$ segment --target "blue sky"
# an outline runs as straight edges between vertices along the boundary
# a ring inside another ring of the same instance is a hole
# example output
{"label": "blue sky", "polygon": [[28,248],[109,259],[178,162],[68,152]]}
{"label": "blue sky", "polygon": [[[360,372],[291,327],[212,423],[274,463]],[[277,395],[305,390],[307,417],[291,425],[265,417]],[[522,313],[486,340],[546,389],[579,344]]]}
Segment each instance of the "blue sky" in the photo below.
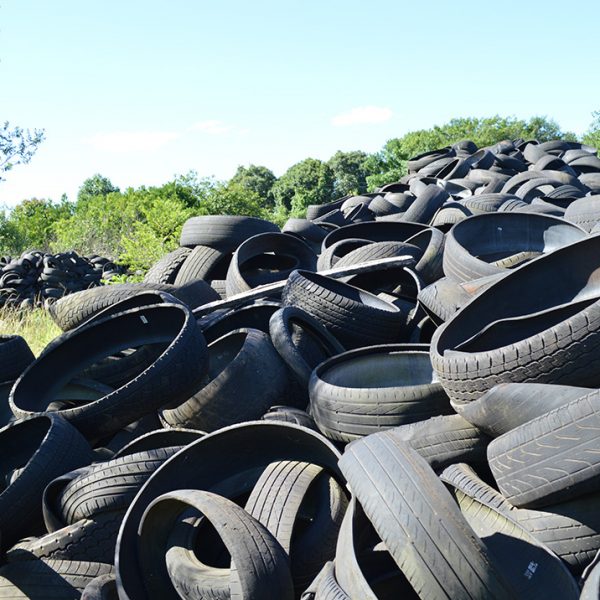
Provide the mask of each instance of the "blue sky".
{"label": "blue sky", "polygon": [[591,111],[600,109],[600,2],[510,1],[498,2],[350,0],[292,1],[74,0],[1,0],[0,5],[0,118],[25,127],[45,129],[47,138],[30,164],[15,167],[0,184],[0,205],[10,206],[27,197],[59,198],[64,191],[73,199],[83,180],[99,171],[121,187],[162,184],[177,174],[194,169],[201,175],[230,178],[239,164],[264,164],[280,176],[290,165],[309,156],[327,160],[337,149],[375,151],[391,138],[459,116],[513,115],[522,118],[545,114],[557,120],[563,129],[582,133],[592,120]]}

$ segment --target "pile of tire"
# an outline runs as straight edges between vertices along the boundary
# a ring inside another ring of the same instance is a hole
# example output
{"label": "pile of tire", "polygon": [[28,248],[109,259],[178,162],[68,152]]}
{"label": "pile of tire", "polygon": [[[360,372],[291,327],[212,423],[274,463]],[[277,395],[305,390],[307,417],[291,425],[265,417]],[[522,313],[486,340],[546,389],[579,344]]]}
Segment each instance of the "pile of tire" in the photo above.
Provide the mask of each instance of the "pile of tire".
{"label": "pile of tire", "polygon": [[[481,151],[466,142],[411,161],[411,174],[374,194],[347,198],[309,211],[309,219],[292,219],[282,228],[251,217],[194,216],[184,225],[180,248],[153,267],[145,283],[91,288],[56,300],[49,312],[64,332],[35,359],[22,339],[11,335],[0,340],[0,467],[0,597],[109,599],[220,598],[330,600],[408,598],[600,599],[600,516],[596,509],[600,487],[600,239],[596,233],[595,154],[583,146],[515,141]],[[495,179],[501,178],[511,191],[488,191]]]}
{"label": "pile of tire", "polygon": [[101,285],[102,281],[124,272],[123,268],[106,258],[95,255],[83,258],[74,251],[54,254],[33,250],[23,253],[18,259],[7,256],[0,258],[0,306],[15,306],[23,308],[32,308],[36,306],[44,306],[65,295],[91,287]]}

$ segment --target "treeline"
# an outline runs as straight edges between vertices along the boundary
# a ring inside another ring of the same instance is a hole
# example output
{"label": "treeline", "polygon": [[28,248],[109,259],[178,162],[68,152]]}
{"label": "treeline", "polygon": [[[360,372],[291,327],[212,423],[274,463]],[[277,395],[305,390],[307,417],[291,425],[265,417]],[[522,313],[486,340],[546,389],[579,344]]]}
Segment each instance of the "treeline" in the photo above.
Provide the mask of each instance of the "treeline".
{"label": "treeline", "polygon": [[[230,181],[201,178],[194,172],[178,176],[161,186],[119,189],[99,173],[83,182],[75,201],[63,197],[57,202],[47,199],[26,199],[9,211],[0,212],[0,254],[17,255],[28,248],[55,252],[74,250],[81,254],[95,253],[113,258],[134,270],[145,270],[161,256],[177,246],[181,226],[189,216],[208,214],[233,214],[257,216],[282,224],[290,217],[303,216],[308,205],[324,203],[348,194],[360,194],[397,180],[407,173],[406,162],[413,156],[467,139],[484,148],[505,139],[535,139],[542,141],[555,139],[578,140],[574,133],[561,131],[557,123],[545,117],[535,117],[528,120],[495,116],[488,118],[458,118],[440,126],[408,133],[402,137],[389,140],[379,152],[370,155],[362,151],[338,152],[327,161],[308,158],[292,166],[279,179],[265,166],[240,166]],[[594,114],[594,121],[581,141],[600,148],[600,112]]]}

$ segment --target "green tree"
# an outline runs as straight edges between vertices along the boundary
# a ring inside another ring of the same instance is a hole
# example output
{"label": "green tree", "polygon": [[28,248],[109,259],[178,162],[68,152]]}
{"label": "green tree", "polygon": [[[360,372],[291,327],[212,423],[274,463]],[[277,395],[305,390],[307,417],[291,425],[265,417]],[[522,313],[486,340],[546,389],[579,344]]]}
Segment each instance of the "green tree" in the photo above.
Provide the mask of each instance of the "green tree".
{"label": "green tree", "polygon": [[19,230],[15,224],[10,218],[8,209],[5,208],[0,211],[0,254],[12,256],[20,255],[24,246],[24,241],[22,235],[22,231]]}
{"label": "green tree", "polygon": [[594,119],[587,131],[583,137],[583,142],[586,144],[596,148],[598,150],[600,150],[600,111],[596,111],[592,113]]}
{"label": "green tree", "polygon": [[73,213],[74,206],[64,196],[59,203],[55,203],[50,200],[33,198],[24,200],[14,207],[10,215],[10,220],[20,233],[22,249],[36,249],[48,251],[55,239],[54,225],[61,219],[69,218]]}
{"label": "green tree", "polygon": [[325,163],[317,159],[307,158],[289,168],[276,182],[273,187],[273,192],[276,204],[276,208],[280,211],[289,211],[294,216],[299,216],[304,214],[308,205],[315,204],[323,204],[332,200],[334,192],[334,176],[330,167]]}
{"label": "green tree", "polygon": [[346,152],[338,151],[329,159],[328,164],[334,176],[334,189],[333,193],[334,197],[340,197],[352,194],[360,194],[367,191],[367,177],[370,173],[367,161],[369,157],[365,152],[359,151],[354,151]]}
{"label": "green tree", "polygon": [[251,191],[239,184],[230,182],[228,183],[218,182],[214,186],[204,199],[197,213],[207,215],[216,215],[220,214],[229,215],[252,216],[262,218],[268,218],[268,211],[264,208],[262,198],[255,192]]}
{"label": "green tree", "polygon": [[119,192],[120,190],[117,186],[113,185],[110,179],[98,173],[85,180],[80,188],[79,188],[77,197],[78,201],[83,202],[91,198],[99,196],[105,196],[111,193]]}
{"label": "green tree", "polygon": [[[6,172],[12,169],[15,165],[28,163],[36,152],[39,145],[45,138],[45,132],[41,129],[36,129],[32,132],[28,129],[24,129],[20,127],[11,127],[9,122],[6,120],[0,128],[0,173]],[[0,175],[0,181],[5,180]]]}
{"label": "green tree", "polygon": [[236,172],[229,183],[239,186],[249,192],[257,194],[265,207],[270,209],[274,207],[275,202],[272,190],[276,178],[272,171],[266,167],[252,164],[247,167],[239,166]]}

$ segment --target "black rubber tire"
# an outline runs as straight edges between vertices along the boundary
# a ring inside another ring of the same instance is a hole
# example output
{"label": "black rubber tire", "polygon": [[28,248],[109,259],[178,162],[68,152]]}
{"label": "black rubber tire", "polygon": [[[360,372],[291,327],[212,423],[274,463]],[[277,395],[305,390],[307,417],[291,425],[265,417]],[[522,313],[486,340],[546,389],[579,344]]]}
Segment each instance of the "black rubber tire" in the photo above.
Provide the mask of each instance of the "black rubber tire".
{"label": "black rubber tire", "polygon": [[186,285],[178,287],[167,284],[120,284],[97,287],[84,290],[65,296],[51,306],[49,310],[51,316],[55,322],[64,332],[78,327],[91,317],[100,311],[115,303],[145,291],[162,291],[170,293],[192,308],[214,300],[218,300],[218,295],[204,282],[195,282],[191,285]]}
{"label": "black rubber tire", "polygon": [[407,444],[393,439],[388,431],[364,438],[350,445],[340,461],[340,467],[354,493],[387,549],[420,597],[457,599],[468,598],[515,598],[511,581],[505,578],[485,546],[470,528],[453,499],[425,460]]}
{"label": "black rubber tire", "polygon": [[81,596],[81,600],[118,600],[118,592],[116,584],[116,579],[114,574],[108,574],[95,577],[85,588]]}
{"label": "black rubber tire", "polygon": [[181,428],[167,428],[165,429],[159,429],[140,435],[124,446],[114,455],[114,459],[120,458],[126,456],[163,448],[167,449],[170,447],[178,446],[183,447],[207,434],[200,430]]}
{"label": "black rubber tire", "polygon": [[181,267],[174,281],[175,285],[181,285],[192,281],[203,280],[209,282],[215,279],[224,279],[231,259],[231,253],[226,253],[216,249],[207,246],[197,245],[189,253]]}
{"label": "black rubber tire", "polygon": [[525,423],[573,400],[589,394],[591,390],[587,388],[534,383],[505,383],[492,388],[477,400],[463,405],[456,406],[462,416],[470,422],[492,436],[497,437]]}
{"label": "black rubber tire", "polygon": [[262,416],[262,420],[278,421],[292,423],[299,425],[318,432],[318,429],[314,420],[307,412],[290,406],[277,405],[272,407]]}
{"label": "black rubber tire", "polygon": [[137,495],[127,513],[120,531],[116,554],[117,578],[121,600],[136,599],[144,596],[143,572],[140,568],[138,556],[138,532],[142,516],[151,502],[165,492],[184,489],[209,489],[221,494],[231,493],[231,488],[227,486],[227,480],[244,473],[247,480],[252,472],[260,472],[269,464],[278,460],[296,460],[312,463],[323,467],[343,485],[344,481],[337,464],[340,457],[339,452],[321,436],[305,428],[290,424],[261,421],[230,427],[208,435],[184,448],[158,469]]}
{"label": "black rubber tire", "polygon": [[319,217],[324,215],[334,209],[339,209],[342,205],[350,196],[345,196],[343,197],[331,202],[319,205],[308,205],[306,213],[306,219],[312,221]]}
{"label": "black rubber tire", "polygon": [[445,235],[436,228],[431,227],[416,234],[407,240],[407,244],[415,245],[422,251],[422,255],[413,268],[414,272],[423,280],[424,285],[428,284],[437,280],[443,276],[443,259],[445,244]]}
{"label": "black rubber tire", "polygon": [[[9,398],[11,409],[18,417],[45,411],[54,398],[54,393],[87,366],[124,349],[152,343],[161,345],[161,354],[138,375],[128,383],[95,401],[61,410],[60,414],[78,428],[89,440],[98,441],[163,406],[182,402],[192,394],[203,379],[208,367],[208,354],[206,344],[190,311],[182,305],[164,304],[129,310],[77,329],[62,336],[61,342],[43,353],[17,380]],[[47,386],[49,380],[54,384]]]}
{"label": "black rubber tire", "polygon": [[245,510],[260,522],[274,535],[290,558],[292,576],[298,597],[315,577],[326,562],[334,558],[338,534],[347,504],[345,492],[336,481],[324,472],[322,468],[305,462],[289,461],[279,461],[268,466],[255,485],[245,505]]}
{"label": "black rubber tire", "polygon": [[353,238],[347,238],[336,242],[321,252],[317,261],[317,270],[320,271],[330,269],[336,266],[338,261],[349,253],[372,243],[370,240],[357,239]]}
{"label": "black rubber tire", "polygon": [[254,217],[225,215],[209,215],[189,218],[183,225],[179,245],[191,247],[202,245],[217,249],[227,253],[232,252],[245,240],[257,234],[268,232],[280,232],[279,227],[268,221]]}
{"label": "black rubber tire", "polygon": [[438,325],[448,320],[471,299],[471,295],[462,287],[458,281],[451,277],[443,277],[419,291],[417,298],[420,304],[433,321]]}
{"label": "black rubber tire", "polygon": [[113,564],[117,536],[125,511],[100,513],[92,519],[83,519],[56,531],[43,535],[38,538],[30,538],[20,541],[7,551],[6,558],[8,562],[28,561],[34,558],[48,560],[67,560],[97,562],[108,564]]}
{"label": "black rubber tire", "polygon": [[[409,256],[413,257],[415,264],[423,255],[423,250],[414,245],[404,242],[390,242],[368,242],[340,257],[338,261],[326,268],[348,266],[395,256]],[[329,250],[333,249],[335,245],[328,249]],[[338,244],[345,243],[340,241]]]}
{"label": "black rubber tire", "polygon": [[597,510],[598,494],[589,495],[540,510],[523,509],[514,507],[496,490],[479,478],[477,474],[466,464],[455,464],[445,469],[441,476],[442,480],[466,496],[502,514],[535,537],[539,543],[543,544],[565,561],[572,573],[579,574],[592,562],[600,547],[600,517]]}
{"label": "black rubber tire", "polygon": [[341,588],[336,579],[334,562],[331,561],[326,563],[321,571],[310,585],[301,596],[300,600],[352,600]]}
{"label": "black rubber tire", "polygon": [[578,227],[570,225],[563,220],[555,217],[535,214],[507,212],[473,216],[459,223],[447,234],[443,260],[443,269],[445,274],[459,281],[467,281],[501,272],[508,266],[495,262],[500,259],[523,252],[547,253],[586,237],[585,232]]}
{"label": "black rubber tire", "polygon": [[409,173],[416,173],[428,165],[442,158],[453,158],[456,154],[455,149],[449,146],[444,148],[426,152],[413,157],[408,161],[407,165]]}
{"label": "black rubber tire", "polygon": [[180,247],[167,254],[157,261],[147,272],[144,278],[144,283],[152,283],[173,284],[178,273],[192,250],[188,248]]}
{"label": "black rubber tire", "polygon": [[282,305],[287,306],[296,306],[306,311],[323,324],[345,348],[354,348],[367,345],[397,341],[405,317],[398,308],[360,289],[325,276],[304,271],[294,271],[289,277],[282,293]]}
{"label": "black rubber tire", "polygon": [[389,241],[404,241],[426,228],[425,225],[417,223],[376,221],[372,223],[361,223],[349,225],[340,228],[333,231],[323,240],[322,249],[324,251],[338,241],[345,239],[363,239],[374,242]]}
{"label": "black rubber tire", "polygon": [[88,470],[72,480],[63,488],[57,499],[57,506],[60,516],[64,523],[71,525],[83,519],[93,519],[102,513],[118,511],[125,511],[139,490],[152,474],[159,467],[174,454],[181,449],[181,446],[172,446],[130,454],[91,466]]}
{"label": "black rubber tire", "polygon": [[186,400],[174,408],[161,411],[162,419],[171,426],[186,427],[210,432],[233,424],[260,418],[271,406],[280,402],[287,385],[288,372],[285,364],[273,346],[267,334],[253,329],[239,329],[228,334],[210,344],[208,348],[209,361],[208,381],[204,380],[188,396]]}
{"label": "black rubber tire", "polygon": [[29,346],[24,338],[18,335],[0,335],[0,381],[4,382],[7,381],[16,380],[29,365],[33,362],[35,358]]}
{"label": "black rubber tire", "polygon": [[269,323],[269,331],[272,343],[279,354],[295,376],[299,383],[303,388],[307,387],[313,369],[324,360],[332,356],[344,352],[344,348],[326,328],[308,313],[297,307],[287,306],[280,309],[273,314]]}
{"label": "black rubber tire", "polygon": [[522,425],[496,438],[488,447],[489,464],[499,489],[512,504],[519,507],[538,507],[574,498],[589,493],[600,491],[600,452],[599,447],[600,413],[599,404],[600,392],[595,390]]}
{"label": "black rubber tire", "polygon": [[199,321],[199,325],[206,339],[209,344],[224,336],[238,329],[246,328],[251,329],[257,329],[269,334],[269,322],[273,314],[281,308],[281,303],[274,301],[261,300],[250,304],[226,310],[219,314],[212,313],[203,318]]}
{"label": "black rubber tire", "polygon": [[0,430],[0,474],[5,483],[0,494],[0,512],[1,548],[5,550],[21,538],[31,535],[36,535],[43,530],[42,497],[45,487],[55,478],[67,472],[90,463],[94,459],[90,446],[75,428],[59,416],[49,414],[36,416],[11,423]]}
{"label": "black rubber tire", "polygon": [[423,191],[417,194],[415,200],[404,213],[402,219],[407,222],[429,224],[435,214],[450,197],[448,193],[443,189],[435,185],[428,185]]}
{"label": "black rubber tire", "polygon": [[83,590],[92,580],[101,575],[112,573],[113,566],[100,563],[89,563],[80,561],[30,560],[6,564],[0,568],[0,598],[7,599],[15,599],[20,598],[32,600],[80,600]]}
{"label": "black rubber tire", "polygon": [[579,226],[587,232],[591,232],[594,227],[600,220],[600,194],[589,196],[573,201],[567,208],[564,214],[564,219]]}
{"label": "black rubber tire", "polygon": [[[464,473],[470,473],[467,465],[455,465],[444,472],[443,480],[449,483],[462,512],[469,524],[484,542],[504,572],[509,576],[515,588],[515,597],[543,599],[553,597],[577,600],[579,595],[579,588],[575,579],[566,566],[554,552],[523,527],[507,510],[500,509],[495,505],[494,492],[476,477],[465,477]],[[452,470],[460,470],[458,476]]]}
{"label": "black rubber tire", "polygon": [[[207,491],[193,490],[181,490],[162,495],[149,506],[140,524],[140,565],[143,571],[151,575],[147,580],[147,590],[151,588],[153,596],[165,598],[174,596],[176,588],[165,563],[165,554],[168,550],[170,533],[179,516],[191,507],[211,523],[231,556],[230,593],[232,597],[292,600],[294,596],[288,557],[277,540],[265,527],[240,507],[227,499]],[[182,579],[180,591],[185,595],[189,593],[196,597],[210,597],[211,590],[195,585],[194,580]],[[173,567],[182,569],[185,565],[180,562]],[[204,565],[205,571],[219,571]],[[201,562],[196,558],[195,563]]]}
{"label": "black rubber tire", "polygon": [[487,460],[486,448],[491,438],[480,429],[474,426],[459,415],[444,415],[397,427],[392,430],[390,435],[397,439],[407,443],[421,455],[437,473],[449,465],[458,462],[465,462],[471,464],[486,464]]}
{"label": "black rubber tire", "polygon": [[254,236],[241,244],[234,253],[227,272],[226,281],[226,293],[228,297],[247,291],[255,287],[277,281],[285,280],[294,269],[302,269],[310,271],[316,270],[317,262],[317,256],[309,246],[298,238],[281,233],[267,233]]}
{"label": "black rubber tire", "polygon": [[[596,269],[600,239],[594,235],[536,259],[513,271],[477,295],[451,319],[438,328],[433,337],[431,348],[432,364],[450,398],[458,404],[478,399],[485,391],[500,383],[517,382],[546,383],[592,387],[600,387],[600,364],[598,350],[600,346],[600,304],[597,300],[599,292],[594,278],[589,276]],[[579,294],[580,301],[572,301]]]}
{"label": "black rubber tire", "polygon": [[346,442],[390,428],[426,419],[432,416],[452,413],[450,403],[440,384],[436,384],[428,353],[405,351],[399,346],[393,345],[372,346],[342,353],[321,363],[312,373],[309,384],[309,393],[311,405],[311,413],[319,428],[329,439]]}

